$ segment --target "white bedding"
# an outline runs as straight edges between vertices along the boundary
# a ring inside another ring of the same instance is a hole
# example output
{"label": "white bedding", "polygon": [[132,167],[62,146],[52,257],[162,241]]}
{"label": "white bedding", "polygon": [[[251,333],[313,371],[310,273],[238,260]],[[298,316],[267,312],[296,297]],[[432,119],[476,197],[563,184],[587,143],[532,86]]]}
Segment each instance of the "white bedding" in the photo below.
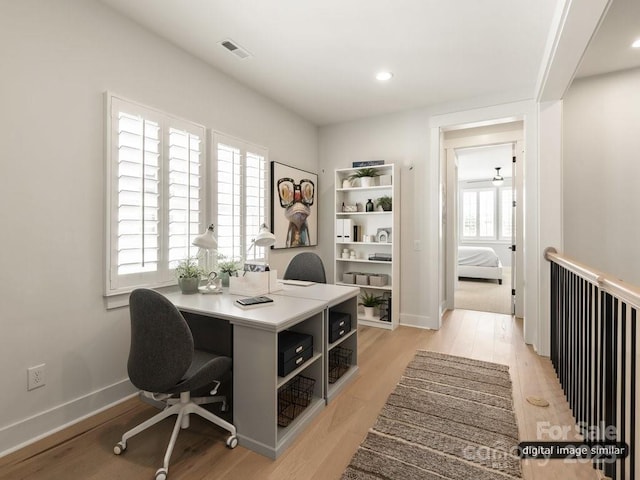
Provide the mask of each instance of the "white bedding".
{"label": "white bedding", "polygon": [[497,267],[500,266],[499,258],[493,249],[489,247],[459,246],[458,249],[458,265],[465,266]]}
{"label": "white bedding", "polygon": [[488,279],[497,280],[499,284],[502,284],[502,265],[497,255],[493,249],[489,247],[478,247],[458,246],[458,277]]}

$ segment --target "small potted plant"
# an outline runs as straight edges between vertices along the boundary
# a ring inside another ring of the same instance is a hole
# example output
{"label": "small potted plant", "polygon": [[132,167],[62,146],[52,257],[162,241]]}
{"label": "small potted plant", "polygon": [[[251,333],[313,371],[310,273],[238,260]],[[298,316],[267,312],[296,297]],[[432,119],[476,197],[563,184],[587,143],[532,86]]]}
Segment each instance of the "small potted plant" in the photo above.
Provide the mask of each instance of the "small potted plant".
{"label": "small potted plant", "polygon": [[227,287],[229,286],[229,276],[237,276],[238,271],[242,268],[242,261],[233,259],[228,259],[224,255],[220,255],[219,258],[218,265],[219,275],[222,281],[222,286]]}
{"label": "small potted plant", "polygon": [[377,206],[382,208],[383,211],[391,211],[392,209],[392,198],[389,196],[385,195],[376,199],[376,204]]}
{"label": "small potted plant", "polygon": [[179,262],[175,270],[176,275],[178,278],[178,283],[183,294],[197,293],[201,277],[205,274],[204,268],[199,265],[197,259],[192,257],[189,257]]}
{"label": "small potted plant", "polygon": [[374,309],[382,305],[385,301],[383,297],[374,295],[373,293],[363,292],[360,297],[362,301],[358,304],[364,308],[364,313],[365,317],[373,318],[374,314]]}
{"label": "small potted plant", "polygon": [[349,176],[349,180],[360,179],[360,187],[371,187],[373,184],[374,177],[379,176],[379,171],[374,168],[361,168]]}

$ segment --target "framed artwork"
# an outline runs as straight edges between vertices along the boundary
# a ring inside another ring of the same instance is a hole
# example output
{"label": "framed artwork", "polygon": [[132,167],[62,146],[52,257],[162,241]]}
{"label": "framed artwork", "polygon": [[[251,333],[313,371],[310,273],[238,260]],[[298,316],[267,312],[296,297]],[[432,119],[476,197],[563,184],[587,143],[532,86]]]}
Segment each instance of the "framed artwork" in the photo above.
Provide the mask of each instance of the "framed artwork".
{"label": "framed artwork", "polygon": [[271,247],[275,249],[302,247],[317,245],[318,234],[318,220],[316,195],[317,181],[317,174],[272,161],[271,166],[271,213],[272,231],[276,237],[276,243]]}

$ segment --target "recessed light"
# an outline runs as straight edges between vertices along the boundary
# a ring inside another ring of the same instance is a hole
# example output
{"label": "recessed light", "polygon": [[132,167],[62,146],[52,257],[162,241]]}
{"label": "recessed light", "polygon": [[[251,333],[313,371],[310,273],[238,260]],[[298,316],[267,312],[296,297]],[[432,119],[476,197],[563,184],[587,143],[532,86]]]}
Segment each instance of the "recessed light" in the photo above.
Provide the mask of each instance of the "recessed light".
{"label": "recessed light", "polygon": [[640,39],[635,40],[632,44],[632,47],[635,48],[640,48]]}
{"label": "recessed light", "polygon": [[386,81],[390,80],[393,76],[393,73],[386,71],[382,71],[377,73],[375,78],[379,81]]}

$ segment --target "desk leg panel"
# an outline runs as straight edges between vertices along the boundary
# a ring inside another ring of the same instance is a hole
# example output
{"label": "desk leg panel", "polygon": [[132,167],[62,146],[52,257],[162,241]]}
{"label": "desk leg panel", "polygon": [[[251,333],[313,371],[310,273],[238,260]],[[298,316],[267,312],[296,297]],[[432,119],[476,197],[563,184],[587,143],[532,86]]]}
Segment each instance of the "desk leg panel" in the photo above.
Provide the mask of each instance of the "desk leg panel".
{"label": "desk leg panel", "polygon": [[234,401],[234,422],[237,429],[240,444],[271,457],[275,457],[277,438],[277,390],[276,386],[277,370],[277,333],[238,325],[234,325],[234,346],[233,369]]}

